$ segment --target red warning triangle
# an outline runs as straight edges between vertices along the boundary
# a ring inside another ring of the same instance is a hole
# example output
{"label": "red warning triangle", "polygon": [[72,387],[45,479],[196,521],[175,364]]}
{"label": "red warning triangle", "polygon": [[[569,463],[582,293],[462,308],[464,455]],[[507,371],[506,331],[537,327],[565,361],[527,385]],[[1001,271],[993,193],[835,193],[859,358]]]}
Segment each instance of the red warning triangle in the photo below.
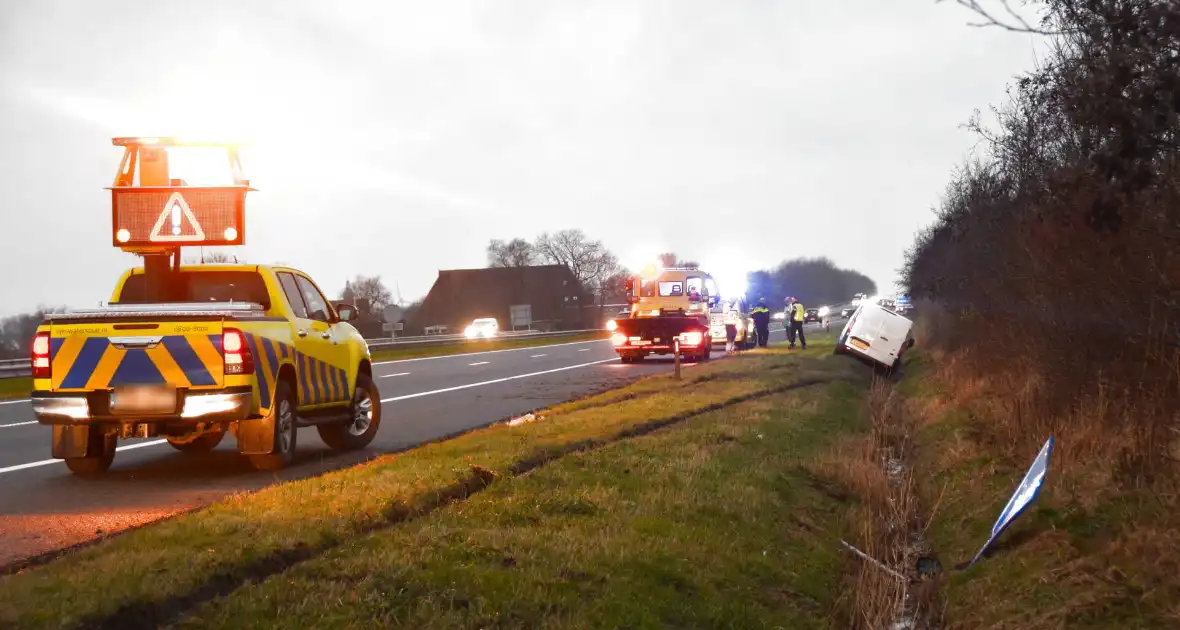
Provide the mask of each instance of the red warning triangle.
{"label": "red warning triangle", "polygon": [[205,235],[203,230],[180,192],[174,192],[166,203],[149,236],[149,240],[154,242],[199,241],[205,240]]}

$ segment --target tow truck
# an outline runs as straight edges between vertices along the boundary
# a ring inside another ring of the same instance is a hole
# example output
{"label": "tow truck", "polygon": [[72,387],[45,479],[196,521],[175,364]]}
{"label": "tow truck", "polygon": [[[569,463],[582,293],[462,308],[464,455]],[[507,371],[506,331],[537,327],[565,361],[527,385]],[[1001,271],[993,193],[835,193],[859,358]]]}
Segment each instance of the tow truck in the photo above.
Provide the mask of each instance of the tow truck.
{"label": "tow truck", "polygon": [[687,359],[706,361],[710,359],[712,344],[710,333],[710,308],[717,305],[719,298],[716,283],[710,275],[695,268],[663,268],[650,264],[628,282],[627,299],[631,306],[629,317],[615,319],[615,332],[610,336],[614,347],[624,364],[642,361],[647,355],[661,355],[678,354]]}
{"label": "tow truck", "polygon": [[[37,421],[52,427],[52,454],[77,475],[104,473],[112,464],[118,439],[161,437],[182,453],[200,453],[215,449],[228,431],[237,439],[237,449],[259,470],[277,470],[293,462],[298,427],[315,426],[322,440],[334,450],[355,450],[369,445],[381,424],[380,394],[374,382],[369,347],[350,322],[357,318],[354,307],[334,307],[311,278],[295,268],[260,265],[180,265],[181,246],[233,246],[245,244],[245,194],[253,189],[242,175],[235,144],[183,142],[172,138],[114,138],[125,151],[112,191],[112,244],[143,258],[143,267],[127,270],[119,280],[107,306],[48,314],[30,344],[33,382],[30,398]],[[195,146],[226,151],[233,183],[213,186],[193,186],[169,173],[169,157],[175,150]]]}

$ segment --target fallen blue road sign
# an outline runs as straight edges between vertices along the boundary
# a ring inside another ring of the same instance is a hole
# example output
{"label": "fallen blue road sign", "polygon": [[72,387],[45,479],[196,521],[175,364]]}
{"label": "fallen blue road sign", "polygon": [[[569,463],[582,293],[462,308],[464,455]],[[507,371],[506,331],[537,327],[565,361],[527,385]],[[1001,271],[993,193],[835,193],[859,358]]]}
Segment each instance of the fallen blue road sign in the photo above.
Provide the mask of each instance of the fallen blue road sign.
{"label": "fallen blue road sign", "polygon": [[968,565],[969,567],[976,563],[994,542],[1037,496],[1047,473],[1054,439],[1051,435],[1043,446],[1030,468],[992,527],[991,534],[988,539]]}

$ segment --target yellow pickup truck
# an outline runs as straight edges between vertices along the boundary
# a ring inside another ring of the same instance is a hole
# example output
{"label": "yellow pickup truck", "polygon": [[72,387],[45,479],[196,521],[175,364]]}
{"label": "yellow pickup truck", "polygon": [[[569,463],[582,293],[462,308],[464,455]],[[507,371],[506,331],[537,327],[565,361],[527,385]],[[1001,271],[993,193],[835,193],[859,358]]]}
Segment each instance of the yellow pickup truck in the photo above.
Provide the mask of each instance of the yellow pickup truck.
{"label": "yellow pickup truck", "polygon": [[308,275],[288,267],[253,265],[182,265],[170,273],[166,300],[150,300],[143,268],[128,270],[120,279],[107,306],[46,315],[32,342],[33,390],[30,397],[37,421],[52,426],[52,454],[79,475],[99,474],[110,468],[118,439],[162,437],[182,453],[208,452],[219,444],[228,430],[236,438],[238,450],[259,470],[274,470],[290,465],[296,446],[297,428],[314,425],[325,444],[339,451],[363,448],[374,439],[381,421],[380,395],[372,376],[371,357],[366,341],[349,322],[357,315],[349,306],[336,310]]}

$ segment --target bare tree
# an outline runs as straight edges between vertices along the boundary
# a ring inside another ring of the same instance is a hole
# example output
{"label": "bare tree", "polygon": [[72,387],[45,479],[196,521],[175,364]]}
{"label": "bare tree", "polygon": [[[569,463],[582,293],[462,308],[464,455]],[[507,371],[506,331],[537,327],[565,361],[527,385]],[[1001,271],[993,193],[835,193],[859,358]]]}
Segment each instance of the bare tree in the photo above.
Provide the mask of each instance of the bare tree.
{"label": "bare tree", "polygon": [[507,242],[497,239],[492,239],[487,246],[487,257],[488,267],[523,267],[532,265],[537,256],[534,246],[524,239],[515,238]]}
{"label": "bare tree", "polygon": [[392,303],[392,295],[389,289],[384,285],[379,276],[368,277],[358,274],[353,280],[347,281],[339,299],[356,303],[361,311],[363,315],[375,317],[382,312],[385,307]]}
{"label": "bare tree", "polygon": [[45,314],[64,311],[65,307],[60,306],[52,307],[41,306],[35,312],[11,316],[0,320],[0,359],[28,358],[30,350],[30,344],[38,326],[42,323]]}
{"label": "bare tree", "polygon": [[603,304],[610,300],[621,300],[625,298],[628,282],[631,278],[631,272],[625,268],[619,267],[616,271],[608,276],[603,280],[599,294],[599,298]]}
{"label": "bare tree", "polygon": [[618,260],[600,241],[589,239],[581,229],[566,229],[553,234],[543,233],[537,239],[535,248],[540,257],[553,264],[561,264],[568,267],[581,284],[589,291],[601,295],[605,280],[620,269]]}
{"label": "bare tree", "polygon": [[[1048,28],[1048,16],[1044,19],[1041,27],[1034,26],[1022,15],[1013,8],[1010,0],[995,0],[1000,7],[992,11],[986,8],[981,0],[954,0],[955,4],[963,7],[983,18],[983,22],[969,22],[968,26],[979,27],[997,27],[1014,32],[1047,35],[1053,35],[1064,34],[1063,30],[1053,30]],[[1006,14],[1008,18],[1001,18],[996,15],[1001,11]],[[946,0],[934,0],[941,3]]]}

